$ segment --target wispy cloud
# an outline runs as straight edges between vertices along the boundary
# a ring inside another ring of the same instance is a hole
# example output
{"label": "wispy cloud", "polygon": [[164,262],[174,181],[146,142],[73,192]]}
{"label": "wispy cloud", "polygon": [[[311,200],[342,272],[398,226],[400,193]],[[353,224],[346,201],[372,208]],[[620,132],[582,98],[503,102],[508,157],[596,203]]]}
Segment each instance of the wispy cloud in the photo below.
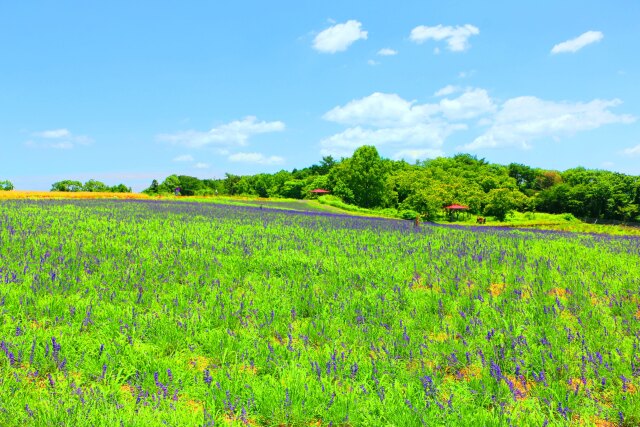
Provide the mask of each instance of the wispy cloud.
{"label": "wispy cloud", "polygon": [[49,130],[38,132],[33,133],[33,137],[34,136],[47,139],[55,139],[66,138],[71,137],[71,132],[66,129],[55,129],[53,130]]}
{"label": "wispy cloud", "polygon": [[166,133],[157,135],[157,139],[161,141],[192,148],[200,148],[208,146],[245,146],[249,138],[255,135],[269,133],[285,131],[285,124],[280,121],[275,121],[269,122],[263,121],[259,121],[253,116],[249,116],[243,119],[235,121],[215,127],[208,131],[198,131],[192,130],[173,133]]}
{"label": "wispy cloud", "polygon": [[185,155],[181,155],[174,158],[173,159],[174,162],[193,162],[194,160],[193,156],[186,154]]}
{"label": "wispy cloud", "polygon": [[194,165],[194,167],[197,169],[207,169],[211,166],[209,164],[201,162],[199,162]]}
{"label": "wispy cloud", "polygon": [[264,165],[275,165],[284,163],[285,159],[279,156],[265,156],[264,154],[255,152],[240,152],[232,154],[227,159],[232,162],[247,163],[259,164]]}
{"label": "wispy cloud", "polygon": [[335,53],[347,50],[353,43],[359,40],[366,40],[369,32],[362,30],[362,23],[356,20],[350,20],[346,22],[334,25],[317,34],[313,42],[313,48],[319,52],[324,53]]}
{"label": "wispy cloud", "polygon": [[93,141],[91,138],[85,135],[75,135],[67,129],[63,128],[58,129],[46,130],[43,131],[35,132],[31,134],[31,139],[25,142],[26,146],[34,148],[48,148],[64,150],[72,149],[80,145],[90,145]]}
{"label": "wispy cloud", "polygon": [[468,39],[472,36],[477,35],[481,32],[477,27],[468,24],[463,26],[447,26],[439,25],[431,27],[427,26],[420,26],[416,27],[411,31],[410,40],[419,44],[423,43],[428,40],[445,41],[449,50],[453,52],[461,52],[467,50],[470,46]]}
{"label": "wispy cloud", "polygon": [[578,51],[586,46],[590,44],[595,43],[603,39],[604,37],[603,33],[599,31],[588,31],[573,39],[568,40],[555,45],[551,51],[552,54],[565,53],[574,53]]}
{"label": "wispy cloud", "polygon": [[394,56],[398,54],[399,53],[395,50],[390,48],[381,48],[377,53],[377,55],[382,56]]}
{"label": "wispy cloud", "polygon": [[637,146],[627,148],[622,151],[624,155],[625,154],[631,156],[640,156],[640,144],[636,145]]}
{"label": "wispy cloud", "polygon": [[460,87],[452,85],[448,85],[444,87],[435,92],[434,95],[436,97],[440,97],[450,95],[454,93],[458,92],[462,90]]}

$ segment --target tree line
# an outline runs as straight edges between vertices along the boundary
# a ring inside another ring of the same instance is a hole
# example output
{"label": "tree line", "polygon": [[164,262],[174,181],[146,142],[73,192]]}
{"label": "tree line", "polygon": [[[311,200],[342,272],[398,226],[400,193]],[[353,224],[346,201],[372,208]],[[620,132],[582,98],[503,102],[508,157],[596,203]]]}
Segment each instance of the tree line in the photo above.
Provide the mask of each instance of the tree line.
{"label": "tree line", "polygon": [[262,197],[302,199],[315,197],[311,190],[320,188],[328,190],[346,203],[365,208],[382,210],[406,218],[414,218],[418,214],[429,221],[442,215],[444,206],[455,204],[468,205],[470,213],[495,217],[502,221],[513,210],[573,214],[574,216],[629,221],[640,221],[640,177],[602,170],[593,170],[577,167],[565,171],[547,170],[516,163],[507,165],[493,164],[469,154],[458,154],[452,157],[441,157],[409,164],[405,161],[382,158],[374,146],[362,146],[350,157],[337,160],[330,156],[323,157],[319,163],[302,169],[282,170],[273,174],[262,173],[254,175],[240,176],[227,173],[223,179],[203,179],[182,175],[171,175],[160,184],[156,179],[144,192],[148,194],[170,194],[180,187],[180,194],[188,196],[229,195],[245,195]]}
{"label": "tree line", "polygon": [[123,193],[131,193],[132,189],[123,184],[119,184],[114,186],[109,186],[102,182],[96,180],[90,179],[83,184],[82,182],[74,180],[64,180],[53,183],[50,191],[55,192],[100,192]]}

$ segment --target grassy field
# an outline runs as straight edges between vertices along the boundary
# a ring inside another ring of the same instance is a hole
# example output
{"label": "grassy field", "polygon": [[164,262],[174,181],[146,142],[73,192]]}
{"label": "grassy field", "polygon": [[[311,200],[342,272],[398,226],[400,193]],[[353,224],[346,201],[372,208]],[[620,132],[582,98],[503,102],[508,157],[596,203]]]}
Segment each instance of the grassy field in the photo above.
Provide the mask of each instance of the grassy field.
{"label": "grassy field", "polygon": [[0,305],[2,312],[0,355],[0,425],[123,425],[128,426],[261,425],[408,426],[417,425],[561,425],[634,426],[640,424],[640,238],[435,225],[414,228],[411,222],[240,206],[148,200],[19,200],[0,202]]}

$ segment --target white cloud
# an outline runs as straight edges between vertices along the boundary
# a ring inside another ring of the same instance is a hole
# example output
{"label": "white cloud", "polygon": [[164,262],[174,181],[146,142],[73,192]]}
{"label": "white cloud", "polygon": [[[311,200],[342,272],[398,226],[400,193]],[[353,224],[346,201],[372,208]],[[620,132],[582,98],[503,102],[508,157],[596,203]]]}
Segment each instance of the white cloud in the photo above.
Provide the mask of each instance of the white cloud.
{"label": "white cloud", "polygon": [[493,124],[485,133],[463,148],[470,150],[510,146],[528,148],[533,140],[545,137],[559,138],[582,131],[592,130],[607,124],[620,123],[631,123],[636,120],[633,116],[624,114],[618,115],[609,110],[621,104],[621,100],[594,100],[587,103],[576,103],[547,101],[531,96],[525,96],[510,99],[505,102],[495,116]]}
{"label": "white cloud", "polygon": [[342,132],[334,135],[321,141],[321,154],[326,155],[333,155],[344,156],[351,155],[355,149],[363,145],[386,146],[391,150],[396,150],[409,146],[414,150],[421,149],[438,150],[443,144],[445,139],[455,131],[466,129],[466,124],[448,124],[444,122],[434,122],[404,127],[373,129],[367,129],[360,126],[349,128]]}
{"label": "white cloud", "polygon": [[191,155],[185,154],[187,155],[182,155],[178,156],[173,159],[174,162],[190,162],[194,161],[194,159]]}
{"label": "white cloud", "polygon": [[495,111],[496,107],[485,89],[469,89],[458,97],[453,99],[445,98],[440,101],[440,109],[442,113],[446,118],[454,120],[469,119],[477,117],[487,113],[491,113]]}
{"label": "white cloud", "polygon": [[351,101],[344,106],[337,106],[325,114],[323,118],[330,121],[348,125],[364,125],[378,127],[395,127],[408,126],[431,121],[433,117],[440,114],[449,119],[465,119],[472,118],[495,111],[495,105],[484,89],[474,89],[470,88],[458,97],[453,99],[445,98],[434,104],[418,104],[414,101],[407,101],[396,94],[374,93],[364,98]]}
{"label": "white cloud", "polygon": [[466,51],[469,47],[468,39],[472,36],[479,34],[480,32],[478,28],[472,25],[468,25],[454,27],[448,26],[438,25],[434,27],[424,26],[415,27],[411,32],[410,36],[410,40],[420,44],[428,40],[445,41],[449,50],[455,52]]}
{"label": "white cloud", "polygon": [[381,48],[377,53],[377,55],[382,56],[393,56],[398,54],[399,53],[395,50],[390,48]]}
{"label": "white cloud", "polygon": [[241,152],[230,155],[227,160],[234,162],[251,163],[266,165],[273,165],[280,164],[284,163],[284,158],[277,156],[266,156],[260,153],[252,152]]}
{"label": "white cloud", "polygon": [[370,59],[367,62],[368,65],[373,66],[379,65],[380,63],[374,60]]}
{"label": "white cloud", "polygon": [[361,39],[366,40],[368,36],[368,32],[361,29],[362,24],[358,21],[354,20],[350,20],[344,23],[334,25],[320,32],[315,38],[313,44],[313,48],[318,51],[324,53],[334,53],[347,50],[350,45]]}
{"label": "white cloud", "polygon": [[584,47],[588,45],[602,40],[604,36],[602,32],[598,31],[588,31],[573,39],[565,41],[555,45],[550,52],[554,54],[563,53],[572,53],[576,52]]}
{"label": "white cloud", "polygon": [[448,85],[435,92],[434,95],[436,97],[440,97],[450,95],[454,93],[458,92],[462,90],[460,87],[452,85]]}
{"label": "white cloud", "polygon": [[[322,154],[349,155],[356,148],[364,144],[382,146],[402,157],[413,158],[442,153],[441,148],[445,140],[454,132],[467,129],[468,125],[462,121],[494,113],[497,107],[484,89],[468,88],[459,97],[442,99],[437,103],[427,103],[421,104],[414,101],[408,101],[396,94],[374,93],[361,99],[353,100],[342,106],[337,106],[322,116],[326,120],[350,126],[346,130],[321,140]],[[443,93],[452,93],[461,89],[450,87]]]}
{"label": "white cloud", "polygon": [[56,129],[52,130],[48,130],[34,133],[33,136],[34,136],[47,139],[52,139],[67,138],[71,136],[71,132],[69,130],[65,129]]}
{"label": "white cloud", "polygon": [[63,150],[68,150],[76,147],[80,145],[89,145],[94,141],[86,135],[74,135],[67,129],[62,128],[60,129],[47,130],[33,133],[31,135],[33,139],[29,140],[25,143],[26,146],[34,148],[49,148]]}
{"label": "white cloud", "polygon": [[197,169],[207,169],[211,166],[210,165],[206,163],[199,162],[194,165],[194,167]]}
{"label": "white cloud", "polygon": [[[436,95],[454,95],[432,103],[420,103],[406,100],[398,95],[378,92],[333,108],[322,116],[325,120],[345,125],[347,129],[320,140],[321,153],[342,156],[349,155],[361,145],[368,144],[383,147],[384,151],[397,157],[412,158],[440,154],[447,138],[458,131],[470,130],[475,132],[475,139],[461,149],[474,150],[485,148],[512,147],[529,148],[533,141],[543,138],[561,139],[579,132],[592,130],[613,123],[629,124],[637,120],[633,115],[613,113],[612,109],[620,105],[621,100],[595,100],[588,102],[566,102],[548,101],[530,96],[512,98],[500,104],[490,97],[486,89],[447,86],[437,91]],[[626,149],[624,153],[630,155],[640,155],[640,145]]]}
{"label": "white cloud", "polygon": [[630,156],[640,156],[640,144],[636,145],[637,146],[627,148],[623,150],[623,153]]}
{"label": "white cloud", "polygon": [[376,92],[364,98],[351,101],[344,106],[338,106],[326,113],[323,117],[326,120],[343,124],[352,125],[367,125],[379,127],[394,126],[403,126],[415,124],[425,120],[437,112],[437,106],[425,105],[414,105],[416,101],[407,101],[395,94],[388,94]]}
{"label": "white cloud", "polygon": [[171,134],[161,134],[157,136],[158,140],[188,147],[195,148],[200,148],[211,145],[222,146],[243,146],[247,145],[247,140],[253,135],[283,131],[286,125],[280,121],[267,122],[265,121],[257,121],[257,117],[249,116],[243,119],[231,122],[214,128],[206,132],[192,130],[173,133]]}
{"label": "white cloud", "polygon": [[397,160],[403,159],[406,160],[422,160],[431,158],[442,157],[445,155],[443,151],[438,149],[405,149],[394,153],[393,158]]}
{"label": "white cloud", "polygon": [[465,79],[470,77],[474,75],[476,71],[474,70],[471,70],[467,71],[462,71],[458,73],[458,78],[461,79]]}

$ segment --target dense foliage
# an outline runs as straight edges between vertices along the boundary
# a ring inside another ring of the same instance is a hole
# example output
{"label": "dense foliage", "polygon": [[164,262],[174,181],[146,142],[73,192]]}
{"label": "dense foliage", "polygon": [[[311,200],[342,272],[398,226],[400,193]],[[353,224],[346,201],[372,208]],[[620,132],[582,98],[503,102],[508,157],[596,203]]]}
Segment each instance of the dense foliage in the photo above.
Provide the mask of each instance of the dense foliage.
{"label": "dense foliage", "polygon": [[568,425],[633,426],[640,425],[640,293],[640,239],[537,232],[520,232],[495,228],[415,227],[409,222],[203,204],[154,201],[0,201],[0,336],[0,425],[149,426],[241,425],[430,426]]}
{"label": "dense foliage", "polygon": [[0,191],[10,191],[14,189],[14,187],[11,181],[5,180],[1,181],[0,182]]}
{"label": "dense foliage", "polygon": [[55,182],[52,186],[50,191],[67,192],[101,192],[124,193],[128,193],[132,192],[131,188],[124,185],[125,184],[120,184],[113,186],[109,186],[99,181],[91,179],[83,184],[79,181],[71,180],[66,180]]}
{"label": "dense foliage", "polygon": [[305,169],[249,176],[226,175],[222,180],[200,180],[193,177],[171,175],[161,185],[156,181],[144,192],[148,194],[171,193],[177,187],[181,187],[183,195],[205,195],[220,194],[268,197],[307,198],[314,197],[310,191],[319,188],[329,190],[345,202],[362,207],[395,210],[400,216],[413,217],[418,213],[428,220],[443,215],[443,206],[458,204],[468,206],[473,214],[494,216],[502,221],[512,210],[557,213],[570,213],[578,217],[640,221],[640,177],[600,170],[589,170],[579,167],[562,172],[538,169],[513,163],[506,166],[490,163],[469,154],[461,154],[448,158],[438,158],[410,164],[381,158],[374,146],[363,146],[356,150],[352,157],[337,161],[330,156],[323,158],[321,163]]}

